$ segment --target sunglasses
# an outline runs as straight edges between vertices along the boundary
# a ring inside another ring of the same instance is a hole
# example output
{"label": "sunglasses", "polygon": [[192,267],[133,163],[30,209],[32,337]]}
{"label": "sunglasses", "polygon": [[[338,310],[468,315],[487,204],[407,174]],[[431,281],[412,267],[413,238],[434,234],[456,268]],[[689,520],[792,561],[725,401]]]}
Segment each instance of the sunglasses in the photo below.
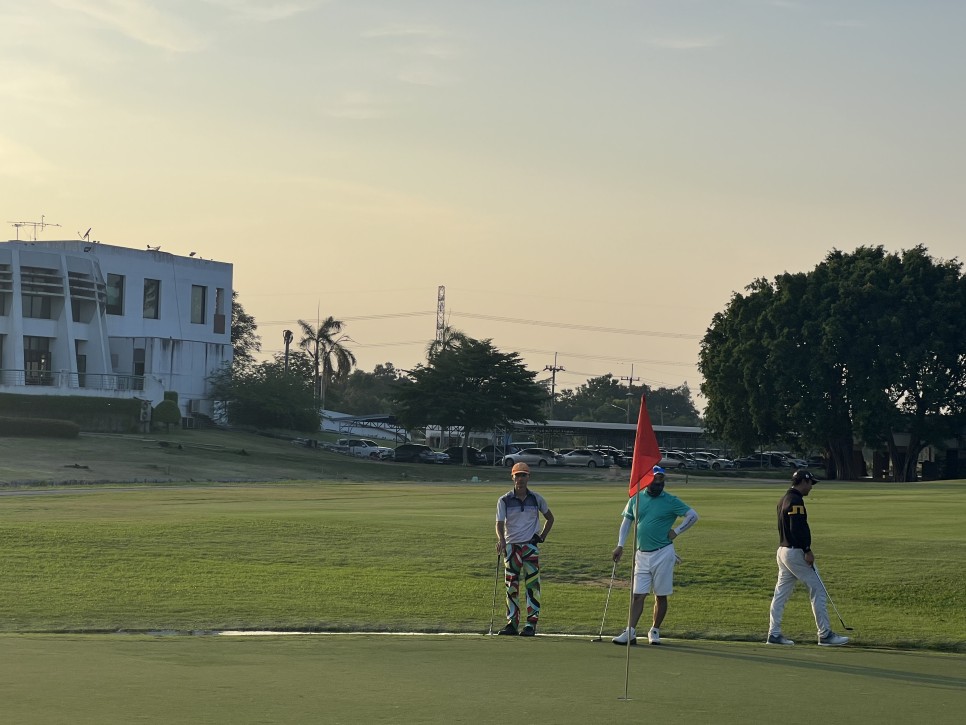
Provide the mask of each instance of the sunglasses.
{"label": "sunglasses", "polygon": [[525,478],[529,477],[530,473],[517,473],[513,474],[513,478],[521,477]]}

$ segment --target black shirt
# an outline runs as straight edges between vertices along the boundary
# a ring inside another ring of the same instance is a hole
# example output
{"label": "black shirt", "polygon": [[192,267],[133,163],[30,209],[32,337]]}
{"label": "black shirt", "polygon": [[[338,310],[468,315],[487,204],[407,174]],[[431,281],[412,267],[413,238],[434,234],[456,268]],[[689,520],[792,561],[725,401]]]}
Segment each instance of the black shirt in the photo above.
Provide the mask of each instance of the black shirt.
{"label": "black shirt", "polygon": [[793,487],[788,490],[780,501],[777,507],[778,530],[780,539],[780,546],[802,549],[806,552],[810,550],[811,536],[803,495]]}

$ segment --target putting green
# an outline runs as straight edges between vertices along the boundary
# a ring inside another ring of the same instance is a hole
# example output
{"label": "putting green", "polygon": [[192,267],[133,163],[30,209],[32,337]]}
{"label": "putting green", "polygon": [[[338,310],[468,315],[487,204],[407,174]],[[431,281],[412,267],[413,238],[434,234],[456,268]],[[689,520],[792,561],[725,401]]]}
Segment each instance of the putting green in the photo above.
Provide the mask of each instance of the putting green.
{"label": "putting green", "polygon": [[639,646],[630,650],[628,701],[623,701],[627,649],[585,638],[456,636],[409,636],[324,634],[246,637],[206,636],[0,635],[0,720],[10,723],[233,723],[297,722],[344,723],[483,723],[522,719],[544,723],[620,722],[628,718],[727,724],[776,720],[788,725],[799,723],[911,722],[960,723],[966,708],[966,655],[941,653],[819,647],[809,644],[786,648],[739,642],[668,641],[659,647]]}

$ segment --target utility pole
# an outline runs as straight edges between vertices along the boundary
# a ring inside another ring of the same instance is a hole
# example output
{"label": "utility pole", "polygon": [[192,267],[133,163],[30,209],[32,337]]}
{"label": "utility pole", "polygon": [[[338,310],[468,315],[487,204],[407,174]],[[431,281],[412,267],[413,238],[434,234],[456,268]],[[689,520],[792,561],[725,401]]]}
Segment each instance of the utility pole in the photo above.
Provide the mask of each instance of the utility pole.
{"label": "utility pole", "polygon": [[565,368],[557,365],[557,353],[555,352],[554,362],[553,366],[547,365],[543,370],[551,372],[551,383],[550,416],[552,419],[553,411],[553,407],[555,396],[555,381],[556,373],[565,371]]}
{"label": "utility pole", "polygon": [[621,376],[620,381],[628,381],[627,405],[626,422],[630,424],[630,401],[633,396],[631,389],[633,382],[640,380],[639,376],[635,378],[633,373],[634,367],[632,362],[631,367],[630,376]]}

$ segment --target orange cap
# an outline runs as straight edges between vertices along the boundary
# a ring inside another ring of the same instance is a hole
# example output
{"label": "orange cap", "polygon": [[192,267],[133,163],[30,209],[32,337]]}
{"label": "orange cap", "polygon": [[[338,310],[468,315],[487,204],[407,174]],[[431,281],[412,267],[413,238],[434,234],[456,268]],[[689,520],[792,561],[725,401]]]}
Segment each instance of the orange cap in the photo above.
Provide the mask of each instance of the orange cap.
{"label": "orange cap", "polygon": [[520,473],[530,473],[530,469],[527,463],[519,462],[512,467],[511,472],[511,476]]}

